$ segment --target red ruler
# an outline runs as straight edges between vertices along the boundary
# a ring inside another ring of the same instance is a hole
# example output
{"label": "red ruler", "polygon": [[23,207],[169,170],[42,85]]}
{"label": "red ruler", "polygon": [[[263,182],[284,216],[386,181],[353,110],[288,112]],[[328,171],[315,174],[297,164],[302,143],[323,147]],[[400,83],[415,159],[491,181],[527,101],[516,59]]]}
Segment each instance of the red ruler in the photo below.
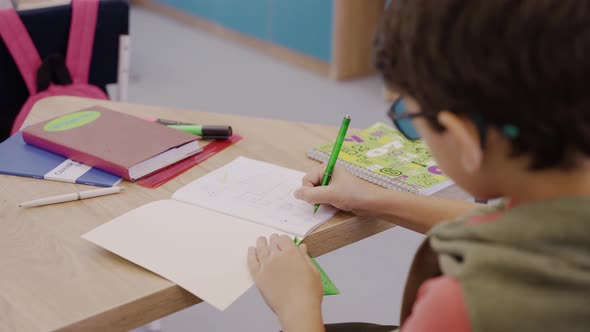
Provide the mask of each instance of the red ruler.
{"label": "red ruler", "polygon": [[216,140],[204,146],[202,151],[195,155],[185,159],[149,175],[137,181],[136,183],[144,187],[151,188],[156,188],[160,186],[186,171],[194,166],[199,164],[219,152],[239,141],[242,137],[239,135],[234,134],[229,138],[225,140]]}

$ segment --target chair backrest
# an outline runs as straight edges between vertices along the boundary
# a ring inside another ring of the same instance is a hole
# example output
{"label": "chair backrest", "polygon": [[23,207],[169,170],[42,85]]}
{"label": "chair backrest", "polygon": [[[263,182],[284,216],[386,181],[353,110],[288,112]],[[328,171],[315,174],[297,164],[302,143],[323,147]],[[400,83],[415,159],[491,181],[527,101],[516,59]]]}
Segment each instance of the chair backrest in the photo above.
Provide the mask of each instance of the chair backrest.
{"label": "chair backrest", "polygon": [[[94,44],[89,76],[89,83],[103,89],[106,93],[106,85],[117,81],[117,68],[119,52],[119,41],[120,35],[127,35],[129,31],[129,3],[125,0],[101,0],[99,6]],[[20,11],[18,12],[42,59],[54,53],[66,55],[71,17],[71,5],[58,6]],[[0,38],[0,142],[8,137],[13,122],[17,114],[29,95],[26,85],[3,41]]]}

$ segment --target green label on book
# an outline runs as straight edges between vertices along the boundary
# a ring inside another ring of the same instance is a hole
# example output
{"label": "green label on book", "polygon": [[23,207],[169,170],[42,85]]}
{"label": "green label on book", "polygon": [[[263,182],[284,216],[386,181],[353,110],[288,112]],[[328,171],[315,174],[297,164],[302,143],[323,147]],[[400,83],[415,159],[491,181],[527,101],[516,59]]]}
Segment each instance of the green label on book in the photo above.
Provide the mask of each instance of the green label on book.
{"label": "green label on book", "polygon": [[100,117],[101,113],[98,111],[93,111],[82,111],[69,114],[63,116],[55,119],[49,122],[44,126],[44,130],[50,132],[63,131],[83,126],[94,121]]}

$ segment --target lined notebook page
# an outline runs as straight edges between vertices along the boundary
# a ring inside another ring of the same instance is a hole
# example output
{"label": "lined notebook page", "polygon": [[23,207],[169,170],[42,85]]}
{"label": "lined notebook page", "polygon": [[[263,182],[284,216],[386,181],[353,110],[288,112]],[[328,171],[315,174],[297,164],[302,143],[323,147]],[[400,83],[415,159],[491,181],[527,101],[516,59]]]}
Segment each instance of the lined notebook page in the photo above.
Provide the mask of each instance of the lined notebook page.
{"label": "lined notebook page", "polygon": [[196,180],[177,191],[172,198],[179,201],[209,209],[255,223],[262,224],[295,235],[303,237],[328,220],[338,211],[334,207],[322,206],[314,216],[313,211],[313,205],[293,198],[293,192],[300,187],[304,173],[275,165],[242,157],[238,158],[228,164]]}

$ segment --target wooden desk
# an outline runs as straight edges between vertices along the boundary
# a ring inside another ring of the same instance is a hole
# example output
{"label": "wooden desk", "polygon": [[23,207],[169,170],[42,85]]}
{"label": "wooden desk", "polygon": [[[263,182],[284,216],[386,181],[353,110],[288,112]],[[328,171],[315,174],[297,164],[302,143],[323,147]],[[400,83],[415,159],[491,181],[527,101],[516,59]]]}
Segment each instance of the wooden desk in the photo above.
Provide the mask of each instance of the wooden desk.
{"label": "wooden desk", "polygon": [[[339,128],[222,114],[187,112],[170,109],[69,97],[50,97],[36,104],[27,120],[30,124],[94,105],[100,105],[130,114],[154,116],[195,123],[230,124],[244,139],[157,189],[148,189],[126,182],[121,185],[127,188],[122,194],[32,209],[17,208],[17,203],[31,199],[83,190],[87,186],[0,175],[0,331],[47,331],[51,330],[114,331],[128,330],[200,302],[200,300],[172,283],[80,238],[80,235],[132,209],[152,201],[169,198],[180,187],[241,155],[304,171],[317,164],[305,157],[306,149],[334,139]],[[313,255],[320,255],[393,227],[385,221],[354,217],[349,214],[342,213],[309,236],[306,241]],[[446,196],[452,195],[453,190],[447,190]]]}

